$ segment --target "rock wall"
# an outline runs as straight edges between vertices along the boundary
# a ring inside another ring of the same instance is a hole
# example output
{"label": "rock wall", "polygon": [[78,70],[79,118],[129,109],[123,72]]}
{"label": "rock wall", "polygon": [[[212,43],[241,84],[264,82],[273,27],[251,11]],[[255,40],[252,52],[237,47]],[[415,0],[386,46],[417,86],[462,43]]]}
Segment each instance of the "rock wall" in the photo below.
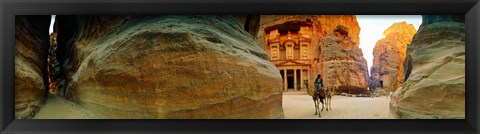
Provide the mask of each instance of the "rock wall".
{"label": "rock wall", "polygon": [[48,82],[47,79],[47,53],[49,46],[49,34],[50,16],[16,16],[15,21],[15,118],[18,119],[31,118],[34,113],[39,110],[39,108],[44,102],[46,95]]}
{"label": "rock wall", "polygon": [[244,29],[245,30],[255,39],[256,39],[256,36],[259,30],[260,22],[260,15],[232,15],[241,25]]}
{"label": "rock wall", "polygon": [[345,27],[340,26],[324,38],[321,48],[322,49],[320,58],[321,64],[320,66],[325,86],[330,87],[338,86],[338,92],[344,92],[354,94],[365,94],[369,92],[365,89],[368,85],[368,70],[367,63],[364,57],[363,58],[363,53],[356,43],[351,40],[348,35],[344,35],[336,31],[343,30],[348,31]]}
{"label": "rock wall", "polygon": [[[326,87],[331,88],[336,85],[340,88],[338,90],[353,93],[365,93],[368,80],[368,69],[366,61],[363,57],[362,51],[359,47],[359,38],[360,28],[354,15],[262,15],[260,21],[260,26],[257,38],[257,43],[263,47],[266,41],[264,37],[266,28],[288,22],[306,22],[311,23],[313,30],[313,37],[311,37],[311,44],[313,49],[309,50],[309,57],[313,57],[310,75],[310,79],[314,80],[317,74],[321,72]],[[337,36],[336,32],[341,33]]]}
{"label": "rock wall", "polygon": [[415,28],[412,24],[408,24],[404,21],[395,23],[385,30],[383,34],[385,38],[378,40],[375,45],[373,53],[374,57],[373,62],[370,73],[377,81],[376,85],[380,85],[380,80],[382,80],[385,89],[391,90],[395,90],[402,84],[404,80],[403,63],[406,57],[407,45],[411,43],[413,37],[416,32]]}
{"label": "rock wall", "polygon": [[413,118],[432,119],[465,119],[465,28],[463,15],[456,16],[438,15],[423,15],[423,22],[418,31],[415,35],[412,42],[408,47],[406,60],[404,64],[405,80],[404,84],[395,91],[391,99],[390,106],[391,115],[396,118],[409,119]]}
{"label": "rock wall", "polygon": [[71,99],[79,102],[96,113],[97,117],[112,118],[258,118],[283,118],[282,101],[282,82],[281,77],[274,65],[267,60],[267,55],[255,42],[251,35],[231,16],[159,16],[155,17],[147,16],[57,16],[59,23],[59,46],[65,44],[64,66],[67,71],[67,96]]}

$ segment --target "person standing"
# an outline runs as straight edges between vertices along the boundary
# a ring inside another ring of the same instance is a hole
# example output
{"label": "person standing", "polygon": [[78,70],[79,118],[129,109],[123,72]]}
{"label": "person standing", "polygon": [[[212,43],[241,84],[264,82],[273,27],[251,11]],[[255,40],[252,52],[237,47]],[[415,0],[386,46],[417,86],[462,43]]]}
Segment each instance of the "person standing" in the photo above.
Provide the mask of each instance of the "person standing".
{"label": "person standing", "polygon": [[376,84],[376,80],[372,75],[370,78],[370,87],[369,85],[370,93],[370,97],[373,97],[371,98],[375,97]]}

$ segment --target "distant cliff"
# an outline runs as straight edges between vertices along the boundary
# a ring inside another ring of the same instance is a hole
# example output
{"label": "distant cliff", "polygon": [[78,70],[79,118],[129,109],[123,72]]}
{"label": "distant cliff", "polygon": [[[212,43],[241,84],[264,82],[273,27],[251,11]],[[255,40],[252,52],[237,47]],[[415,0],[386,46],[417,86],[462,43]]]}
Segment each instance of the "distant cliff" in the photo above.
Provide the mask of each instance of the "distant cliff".
{"label": "distant cliff", "polygon": [[413,37],[416,32],[415,28],[412,24],[408,24],[404,21],[395,23],[385,30],[383,34],[385,38],[378,40],[374,48],[373,54],[374,58],[370,73],[377,81],[376,85],[380,85],[380,80],[384,81],[383,82],[384,88],[390,90],[394,91],[403,83],[404,79],[403,65],[406,55],[407,50],[407,46],[411,43]]}

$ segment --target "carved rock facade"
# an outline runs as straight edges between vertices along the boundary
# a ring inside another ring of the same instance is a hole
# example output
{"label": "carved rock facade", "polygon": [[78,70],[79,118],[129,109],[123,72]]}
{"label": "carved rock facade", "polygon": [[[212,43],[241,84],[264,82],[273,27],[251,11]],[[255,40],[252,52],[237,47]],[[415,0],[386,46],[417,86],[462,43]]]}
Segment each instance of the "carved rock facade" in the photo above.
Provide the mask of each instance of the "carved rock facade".
{"label": "carved rock facade", "polygon": [[[283,78],[283,87],[284,91],[297,90],[306,90],[307,81],[312,84],[317,74],[321,74],[326,88],[332,88],[336,86],[341,90],[352,93],[362,93],[366,91],[368,76],[367,65],[359,45],[359,36],[360,28],[354,15],[316,15],[312,16],[306,15],[262,15],[260,21],[260,28],[257,38],[257,43],[265,49],[269,56],[270,61],[275,64]],[[342,68],[333,68],[337,66],[342,66]]]}

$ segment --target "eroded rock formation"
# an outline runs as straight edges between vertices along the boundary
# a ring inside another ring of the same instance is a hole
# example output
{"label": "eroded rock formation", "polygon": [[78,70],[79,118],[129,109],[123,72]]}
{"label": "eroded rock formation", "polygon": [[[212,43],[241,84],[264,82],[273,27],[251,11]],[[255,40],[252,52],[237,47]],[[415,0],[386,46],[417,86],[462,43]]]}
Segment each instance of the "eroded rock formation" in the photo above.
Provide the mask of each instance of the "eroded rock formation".
{"label": "eroded rock formation", "polygon": [[415,28],[412,24],[408,24],[404,21],[395,23],[385,30],[383,34],[385,38],[378,40],[375,46],[373,53],[374,58],[370,73],[377,81],[376,85],[380,85],[380,80],[382,80],[385,89],[390,90],[395,90],[402,84],[404,80],[403,63],[406,57],[406,53],[407,45],[411,43],[413,37],[416,32]]}
{"label": "eroded rock formation", "polygon": [[367,63],[363,55],[362,51],[355,42],[353,42],[349,36],[347,28],[341,25],[339,25],[335,30],[324,38],[321,48],[322,49],[321,54],[320,64],[321,71],[323,75],[325,86],[330,87],[338,86],[339,92],[345,92],[353,94],[365,94],[369,92],[364,88],[368,86],[368,70]]}
{"label": "eroded rock formation", "polygon": [[465,118],[465,28],[463,15],[456,16],[438,15],[424,15],[422,24],[413,39],[411,45],[408,45],[407,55],[404,66],[406,82],[394,92],[390,105],[391,114],[396,118],[422,118],[426,119],[451,118]]}
{"label": "eroded rock formation", "polygon": [[259,30],[260,22],[260,15],[232,15],[241,25],[244,29],[245,30],[255,39],[257,34]]}
{"label": "eroded rock formation", "polygon": [[15,118],[20,119],[31,118],[34,113],[39,110],[39,107],[43,104],[46,97],[46,93],[48,88],[47,75],[47,53],[49,46],[49,35],[48,30],[50,23],[50,16],[16,16],[15,21]]}
{"label": "eroded rock formation", "polygon": [[[308,62],[301,59],[290,64],[285,64],[285,66],[299,66],[302,71],[306,68],[303,66],[308,66],[308,73],[303,73],[308,75],[308,80],[312,83],[318,73],[322,74],[325,86],[331,88],[336,85],[341,92],[360,93],[365,93],[368,80],[368,68],[362,52],[359,46],[359,36],[360,28],[355,16],[351,15],[262,15],[260,21],[260,29],[257,38],[257,43],[266,49],[273,45],[267,43],[272,37],[277,36],[281,38],[285,38],[289,35],[282,35],[282,29],[290,29],[293,40],[296,36],[301,36],[299,43],[303,48],[304,39],[308,44],[308,50],[300,50],[302,57],[308,57]],[[293,67],[282,67],[280,63],[276,66],[280,68],[291,69]],[[275,30],[271,28],[277,28],[280,35],[276,35]],[[281,48],[279,53],[283,52]],[[277,51],[273,51],[272,53],[277,53]],[[280,53],[280,59],[283,57]],[[291,25],[283,25],[287,23]]]}
{"label": "eroded rock formation", "polygon": [[57,16],[59,23],[59,46],[65,44],[66,48],[59,48],[68,53],[62,58],[67,71],[67,96],[71,99],[79,102],[96,113],[97,117],[114,118],[259,118],[283,118],[281,77],[273,64],[269,62],[265,53],[255,42],[251,35],[231,16],[161,16],[157,17],[137,16]]}

